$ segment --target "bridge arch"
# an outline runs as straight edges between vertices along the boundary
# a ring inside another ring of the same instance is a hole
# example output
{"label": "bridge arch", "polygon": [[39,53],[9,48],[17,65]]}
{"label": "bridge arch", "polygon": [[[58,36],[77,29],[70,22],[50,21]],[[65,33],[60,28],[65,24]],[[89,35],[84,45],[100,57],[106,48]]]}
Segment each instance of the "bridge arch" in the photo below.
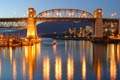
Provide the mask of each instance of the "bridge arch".
{"label": "bridge arch", "polygon": [[50,9],[52,10],[47,10],[39,13],[36,17],[38,18],[47,17],[54,17],[58,18],[59,17],[60,18],[64,17],[69,18],[93,18],[93,15],[90,13],[82,10],[76,9]]}

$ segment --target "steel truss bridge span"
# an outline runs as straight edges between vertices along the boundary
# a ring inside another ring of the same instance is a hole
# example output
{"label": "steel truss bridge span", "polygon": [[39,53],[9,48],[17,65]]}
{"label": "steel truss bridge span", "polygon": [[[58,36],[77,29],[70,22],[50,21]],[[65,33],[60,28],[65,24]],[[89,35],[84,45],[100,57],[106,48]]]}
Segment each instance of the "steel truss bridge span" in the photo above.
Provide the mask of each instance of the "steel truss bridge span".
{"label": "steel truss bridge span", "polygon": [[27,19],[29,18],[25,18],[21,17],[22,18],[0,18],[0,22],[27,22]]}
{"label": "steel truss bridge span", "polygon": [[15,29],[25,29],[27,24],[27,18],[0,18],[0,28],[4,29],[8,28],[9,29],[13,28],[12,29],[14,28]]}
{"label": "steel truss bridge span", "polygon": [[74,9],[50,9],[52,10],[47,10],[39,13],[37,16],[37,18],[44,17],[56,17],[59,18],[57,17],[61,18],[59,17],[73,18],[93,18],[93,15],[90,13],[82,10]]}
{"label": "steel truss bridge span", "polygon": [[[88,12],[82,10],[74,9],[50,9],[52,10],[48,10],[41,12],[36,16],[33,17],[36,24],[38,21],[38,23],[41,22],[51,22],[55,21],[60,22],[58,21],[68,22],[72,22],[70,21],[77,22],[93,22],[93,24],[95,23],[96,19],[97,18],[94,18],[92,14]],[[0,28],[19,28],[17,29],[27,28],[27,26],[29,15],[28,17],[14,18],[0,18]],[[119,19],[114,19],[110,18],[106,19],[108,18],[102,18],[103,24],[103,25],[105,24],[109,24],[114,23],[118,25],[119,21]],[[33,14],[34,16],[34,11]],[[36,11],[35,14],[36,15]]]}

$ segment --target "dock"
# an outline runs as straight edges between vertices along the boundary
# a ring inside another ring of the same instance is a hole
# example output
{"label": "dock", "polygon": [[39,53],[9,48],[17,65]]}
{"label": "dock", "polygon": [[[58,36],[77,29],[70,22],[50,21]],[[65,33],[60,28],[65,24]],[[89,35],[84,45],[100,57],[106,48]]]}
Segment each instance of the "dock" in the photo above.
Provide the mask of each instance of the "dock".
{"label": "dock", "polygon": [[0,35],[0,47],[13,47],[26,46],[31,46],[40,42],[41,42],[41,39],[39,38],[31,38],[33,39],[23,38],[14,36],[10,37],[12,36],[6,37],[1,36],[3,37],[1,37]]}

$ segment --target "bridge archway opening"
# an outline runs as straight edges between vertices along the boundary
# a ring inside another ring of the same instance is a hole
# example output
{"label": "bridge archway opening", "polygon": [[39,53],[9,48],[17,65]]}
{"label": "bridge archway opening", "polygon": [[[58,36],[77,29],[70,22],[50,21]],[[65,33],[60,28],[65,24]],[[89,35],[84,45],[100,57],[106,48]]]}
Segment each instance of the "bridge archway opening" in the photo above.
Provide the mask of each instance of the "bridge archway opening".
{"label": "bridge archway opening", "polygon": [[[73,22],[75,21],[71,22],[61,22],[57,21],[59,22],[43,22],[37,25],[38,30],[37,28],[38,36],[41,36],[45,34],[51,34],[51,35],[55,33],[58,34],[68,34],[69,33],[69,29],[72,28],[73,30],[73,27],[75,31],[75,28],[77,33],[80,32],[80,28],[81,26],[84,31],[87,25],[88,26],[92,27],[93,30],[93,26],[94,27],[92,22],[86,22],[88,23],[84,22]],[[90,29],[89,31],[87,27],[87,32],[86,33],[87,35],[90,31]],[[93,31],[92,29],[91,31]]]}

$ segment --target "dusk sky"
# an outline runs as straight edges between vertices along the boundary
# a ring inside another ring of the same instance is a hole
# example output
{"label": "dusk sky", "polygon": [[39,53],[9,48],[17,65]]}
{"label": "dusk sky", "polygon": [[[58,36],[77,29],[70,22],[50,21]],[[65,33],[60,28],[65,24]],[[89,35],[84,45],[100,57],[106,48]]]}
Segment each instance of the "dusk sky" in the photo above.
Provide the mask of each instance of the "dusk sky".
{"label": "dusk sky", "polygon": [[61,8],[70,8],[75,9],[84,10],[88,12],[93,13],[93,11],[97,8],[102,8],[104,12],[104,14],[103,12],[104,17],[111,17],[112,12],[113,13],[115,13],[117,14],[113,17],[120,18],[120,0],[1,0],[0,5],[0,17],[22,17],[27,16],[27,9],[30,7],[35,8],[37,12],[37,14],[40,12],[50,9]]}

